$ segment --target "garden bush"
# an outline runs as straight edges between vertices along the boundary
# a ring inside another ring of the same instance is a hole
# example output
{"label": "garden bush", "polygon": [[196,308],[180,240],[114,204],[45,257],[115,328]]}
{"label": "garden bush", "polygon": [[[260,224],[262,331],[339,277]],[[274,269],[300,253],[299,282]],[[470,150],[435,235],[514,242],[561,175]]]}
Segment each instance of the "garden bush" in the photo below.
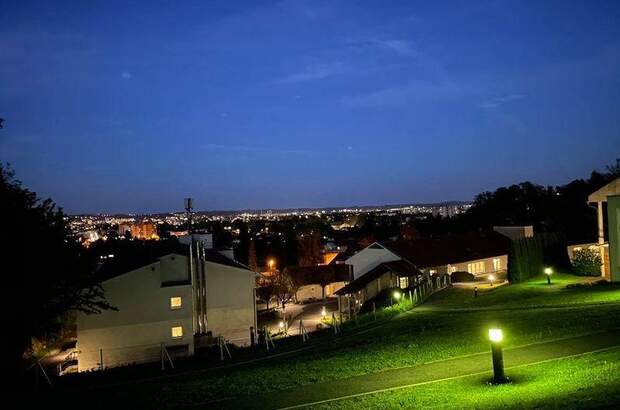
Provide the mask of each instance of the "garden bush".
{"label": "garden bush", "polygon": [[575,274],[585,276],[600,276],[601,272],[601,263],[602,265],[600,254],[597,250],[587,249],[583,249],[574,252],[572,263],[572,269]]}

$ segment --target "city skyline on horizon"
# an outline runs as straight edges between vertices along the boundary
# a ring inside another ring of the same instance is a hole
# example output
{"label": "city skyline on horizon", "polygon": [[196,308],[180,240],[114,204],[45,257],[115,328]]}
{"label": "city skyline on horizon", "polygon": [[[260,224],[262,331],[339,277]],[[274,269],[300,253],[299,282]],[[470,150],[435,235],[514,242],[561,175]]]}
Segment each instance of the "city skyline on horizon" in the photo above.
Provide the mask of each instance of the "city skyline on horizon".
{"label": "city skyline on horizon", "polygon": [[182,210],[182,199],[191,195],[202,210],[293,209],[469,201],[482,192],[526,181],[544,185],[560,185],[604,169],[620,155],[620,84],[616,75],[620,67],[620,3],[557,2],[449,1],[444,8],[419,1],[355,2],[255,1],[171,4],[164,2],[81,2],[63,0],[54,4],[8,0],[0,19],[0,117],[6,120],[0,132],[0,163],[10,163],[23,184],[43,198],[50,197],[69,214],[167,213]]}

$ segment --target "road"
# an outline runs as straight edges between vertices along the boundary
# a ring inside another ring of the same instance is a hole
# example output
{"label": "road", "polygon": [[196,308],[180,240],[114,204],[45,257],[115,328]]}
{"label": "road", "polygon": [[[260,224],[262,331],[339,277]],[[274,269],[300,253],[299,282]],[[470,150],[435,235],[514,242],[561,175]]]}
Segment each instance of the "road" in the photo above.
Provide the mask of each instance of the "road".
{"label": "road", "polygon": [[[491,359],[489,352],[483,352],[420,365],[389,370],[365,375],[306,386],[300,388],[264,393],[258,395],[205,403],[198,408],[251,409],[283,409],[298,408],[382,392],[488,373],[490,377]],[[505,350],[504,355],[507,374],[511,368],[537,364],[543,362],[579,356],[596,352],[620,348],[620,330],[610,331],[525,345]]]}

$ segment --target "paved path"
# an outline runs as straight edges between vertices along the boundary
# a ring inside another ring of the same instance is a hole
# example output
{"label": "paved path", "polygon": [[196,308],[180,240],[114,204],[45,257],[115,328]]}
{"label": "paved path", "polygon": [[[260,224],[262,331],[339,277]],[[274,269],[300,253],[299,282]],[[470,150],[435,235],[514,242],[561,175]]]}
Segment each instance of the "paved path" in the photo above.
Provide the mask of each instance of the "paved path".
{"label": "paved path", "polygon": [[[258,395],[205,403],[197,408],[252,409],[279,409],[303,407],[363,395],[409,387],[479,374],[490,373],[491,365],[490,353],[485,352],[407,367],[395,369],[349,378],[305,386],[293,389],[265,393]],[[507,370],[512,367],[528,365],[620,347],[620,329],[617,330],[527,345],[504,350],[504,357]]]}

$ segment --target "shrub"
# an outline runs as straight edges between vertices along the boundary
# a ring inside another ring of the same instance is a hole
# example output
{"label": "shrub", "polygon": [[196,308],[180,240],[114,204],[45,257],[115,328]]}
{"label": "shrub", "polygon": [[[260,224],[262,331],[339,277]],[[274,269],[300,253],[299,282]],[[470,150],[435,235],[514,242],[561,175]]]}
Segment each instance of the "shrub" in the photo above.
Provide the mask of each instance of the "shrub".
{"label": "shrub", "polygon": [[564,236],[557,233],[543,233],[531,237],[519,239],[512,242],[511,247],[508,264],[508,280],[512,283],[520,283],[534,276],[539,275],[543,272],[544,267],[551,266],[561,270],[570,268]]}
{"label": "shrub", "polygon": [[451,274],[451,282],[474,282],[476,277],[472,274],[468,272],[462,271],[456,271]]}
{"label": "shrub", "polygon": [[597,250],[585,249],[575,251],[572,262],[572,268],[574,273],[578,275],[589,276],[600,276],[601,263],[602,265],[600,254]]}

